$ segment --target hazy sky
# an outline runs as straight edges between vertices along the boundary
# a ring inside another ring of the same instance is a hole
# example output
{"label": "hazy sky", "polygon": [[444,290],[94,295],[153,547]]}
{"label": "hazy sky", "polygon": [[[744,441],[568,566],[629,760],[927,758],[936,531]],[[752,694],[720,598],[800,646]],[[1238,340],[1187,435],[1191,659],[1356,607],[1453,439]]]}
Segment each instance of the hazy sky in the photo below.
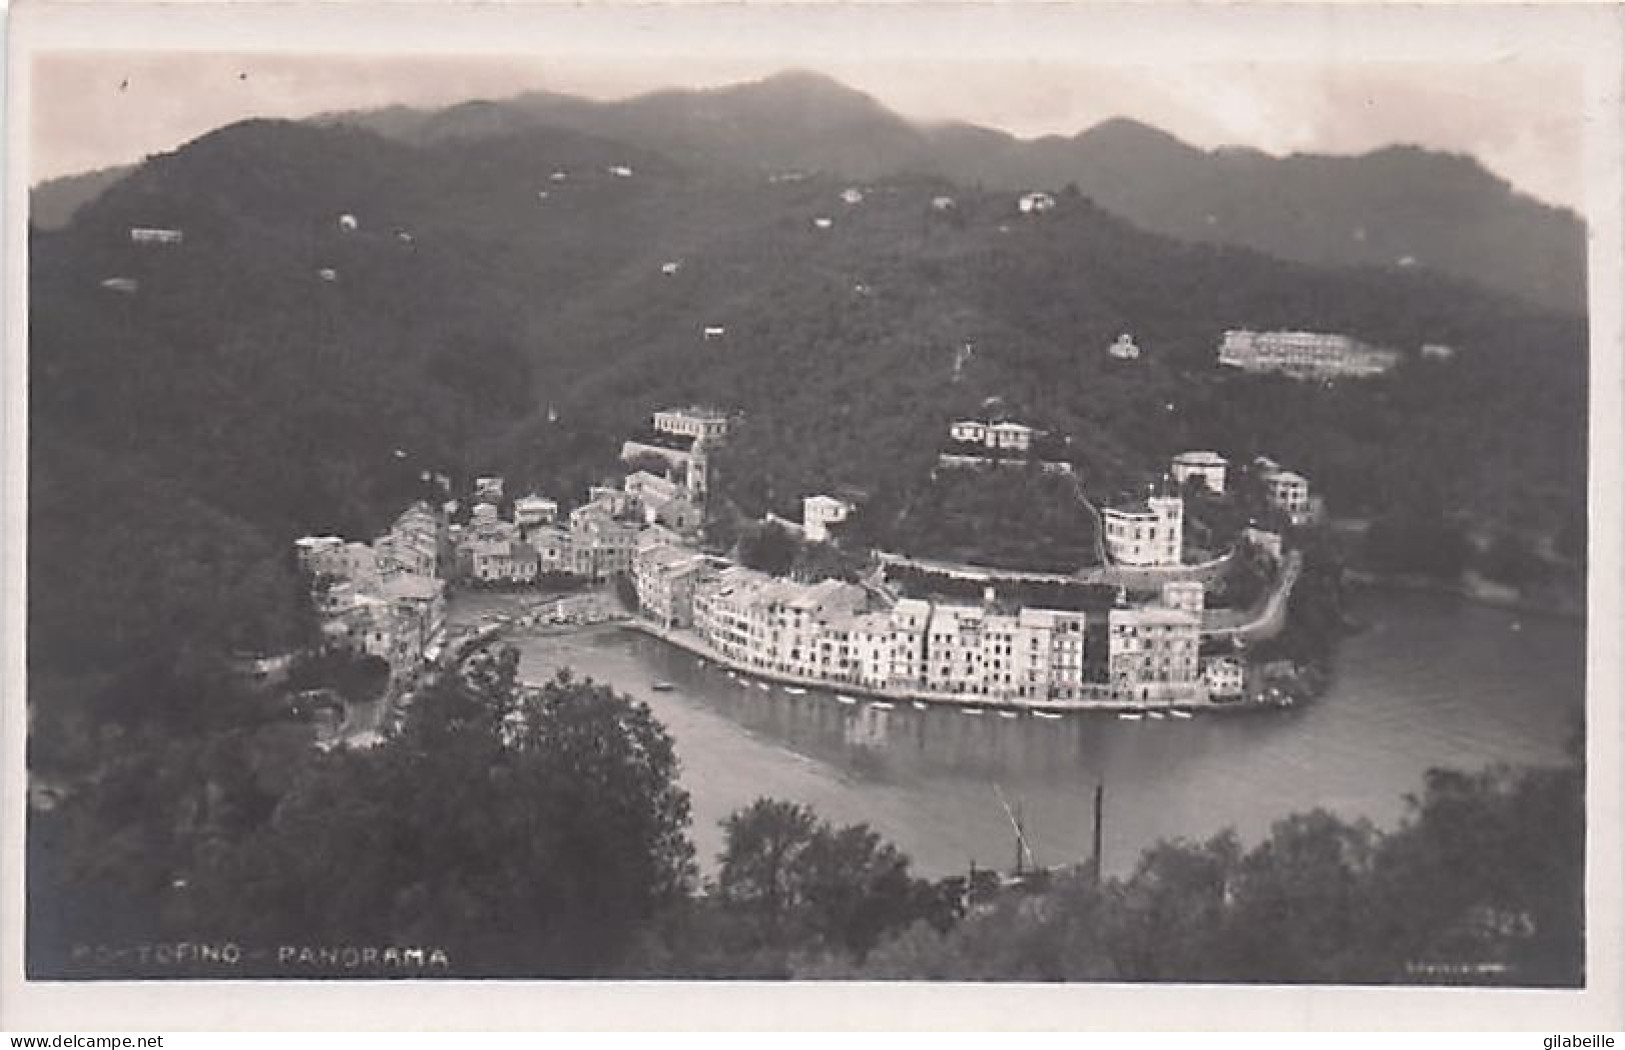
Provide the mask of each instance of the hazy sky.
{"label": "hazy sky", "polygon": [[[191,50],[35,50],[31,69],[34,179],[129,161],[174,147],[208,130],[248,116],[288,116],[399,103],[423,106],[544,89],[610,99],[670,86],[713,86],[798,67],[828,73],[911,119],[971,121],[1027,136],[1076,132],[1115,115],[1140,119],[1202,147],[1239,143],[1273,152],[1359,152],[1398,142],[1472,154],[1527,193],[1575,208],[1582,204],[1582,71],[1570,55],[1517,27],[1487,33],[1481,23],[1427,26],[1359,22],[1321,11],[1260,34],[1243,18],[1178,31],[1125,10],[942,8],[911,9],[619,10],[561,9],[538,21],[482,26],[468,16],[414,34],[374,16],[330,26],[280,36],[277,53],[227,46],[241,39],[215,29],[198,40],[162,30],[150,42],[184,41]],[[69,38],[105,47],[120,38],[115,30]]]}

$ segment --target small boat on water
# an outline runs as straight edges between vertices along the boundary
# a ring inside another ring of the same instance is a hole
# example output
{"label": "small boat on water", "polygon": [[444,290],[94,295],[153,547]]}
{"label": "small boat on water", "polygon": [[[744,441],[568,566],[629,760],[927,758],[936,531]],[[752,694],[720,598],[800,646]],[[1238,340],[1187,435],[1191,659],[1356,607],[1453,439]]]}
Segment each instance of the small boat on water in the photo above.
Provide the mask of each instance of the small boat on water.
{"label": "small boat on water", "polygon": [[1157,711],[1150,711],[1145,714],[1148,718],[1156,720],[1163,720],[1167,717],[1163,712]]}
{"label": "small boat on water", "polygon": [[657,681],[652,684],[651,688],[655,691],[660,692],[669,692],[674,690],[675,686],[671,682],[665,681]]}
{"label": "small boat on water", "polygon": [[870,707],[876,710],[885,711],[890,711],[893,707],[891,703],[883,701],[870,701]]}
{"label": "small boat on water", "polygon": [[1118,712],[1117,718],[1121,720],[1129,720],[1136,721],[1140,720],[1144,717],[1143,713],[1131,711]]}
{"label": "small boat on water", "polygon": [[756,687],[764,691],[771,691],[772,687],[770,683],[763,681],[759,681],[755,683]]}
{"label": "small boat on water", "polygon": [[917,700],[912,702],[912,706],[917,710],[924,711],[928,709],[928,705],[922,701]]}
{"label": "small boat on water", "polygon": [[1065,717],[1061,714],[1056,712],[1042,711],[1041,710],[1032,712],[1035,717],[1048,720],[1060,720]]}
{"label": "small boat on water", "polygon": [[978,716],[982,714],[984,709],[972,707],[960,707],[960,713],[967,715],[973,715]]}
{"label": "small boat on water", "polygon": [[1170,716],[1175,719],[1186,720],[1192,719],[1194,716],[1191,712],[1182,710],[1174,710],[1169,712]]}
{"label": "small boat on water", "polygon": [[784,692],[794,695],[806,695],[807,690],[803,688],[795,686],[784,686]]}
{"label": "small boat on water", "polygon": [[850,696],[843,694],[836,694],[836,699],[841,703],[847,705],[852,705],[857,703],[856,699]]}
{"label": "small boat on water", "polygon": [[727,673],[728,677],[736,680],[740,677],[737,671],[729,670]]}
{"label": "small boat on water", "polygon": [[1019,717],[1018,713],[1014,711],[1001,709],[997,712],[1001,718],[1010,719],[1015,719]]}

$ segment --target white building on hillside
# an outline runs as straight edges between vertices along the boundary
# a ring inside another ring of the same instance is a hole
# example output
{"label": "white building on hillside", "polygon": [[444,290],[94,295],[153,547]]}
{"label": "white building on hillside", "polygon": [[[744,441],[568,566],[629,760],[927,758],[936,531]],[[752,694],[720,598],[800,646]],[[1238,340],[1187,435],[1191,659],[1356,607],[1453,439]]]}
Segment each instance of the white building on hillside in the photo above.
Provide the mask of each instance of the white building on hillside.
{"label": "white building on hillside", "polygon": [[688,407],[662,410],[653,413],[654,428],[657,432],[684,437],[717,440],[725,437],[728,427],[728,419],[721,411],[700,407]]}
{"label": "white building on hillside", "polygon": [[1193,477],[1201,480],[1211,492],[1222,495],[1225,490],[1228,461],[1216,452],[1208,451],[1186,451],[1174,457],[1170,468],[1175,482],[1182,486]]}
{"label": "white building on hillside", "polygon": [[808,542],[826,542],[829,537],[828,526],[845,521],[853,508],[851,504],[839,498],[827,495],[816,495],[803,498],[803,533]]}
{"label": "white building on hillside", "polygon": [[1400,360],[1397,351],[1372,347],[1345,335],[1299,331],[1278,331],[1258,332],[1242,329],[1225,331],[1220,345],[1218,359],[1220,364],[1252,372],[1279,372],[1298,378],[1366,377],[1380,374],[1393,368]]}
{"label": "white building on hillside", "polygon": [[1018,201],[1019,211],[1023,214],[1035,214],[1050,211],[1056,206],[1055,198],[1049,193],[1038,191],[1022,194]]}
{"label": "white building on hillside", "polygon": [[1122,360],[1134,360],[1139,358],[1141,351],[1129,333],[1122,333],[1108,348],[1108,353],[1111,357]]}
{"label": "white building on hillside", "polygon": [[976,419],[961,419],[950,424],[950,436],[954,441],[972,444],[978,444],[995,451],[1023,453],[1030,450],[1035,436],[1038,432],[1035,428],[1013,421],[990,422]]}
{"label": "white building on hillside", "polygon": [[1152,496],[1143,502],[1124,507],[1108,508],[1102,511],[1107,553],[1113,562],[1126,566],[1153,567],[1180,565],[1182,556],[1183,500],[1177,496]]}
{"label": "white building on hillside", "polygon": [[1305,524],[1315,518],[1317,508],[1315,499],[1311,494],[1309,481],[1301,474],[1283,468],[1269,460],[1262,460],[1260,465],[1267,498],[1271,505],[1286,513],[1295,525]]}

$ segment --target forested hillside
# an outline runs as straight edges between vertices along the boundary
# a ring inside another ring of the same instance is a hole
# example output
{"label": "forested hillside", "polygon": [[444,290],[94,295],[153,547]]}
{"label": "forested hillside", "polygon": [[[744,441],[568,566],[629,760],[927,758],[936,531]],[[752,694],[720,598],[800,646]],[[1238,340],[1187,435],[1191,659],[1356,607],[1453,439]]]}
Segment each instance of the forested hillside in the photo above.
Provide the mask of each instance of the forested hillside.
{"label": "forested hillside", "polygon": [[[553,129],[413,146],[352,128],[255,121],[227,128],[150,162],[90,204],[62,231],[34,231],[31,248],[32,606],[38,660],[89,625],[134,652],[188,622],[232,623],[231,645],[275,647],[297,629],[282,613],[292,573],[287,542],[312,529],[365,537],[421,488],[421,472],[499,472],[568,499],[612,466],[620,437],[660,404],[702,400],[742,412],[745,420],[719,462],[722,495],[747,513],[792,512],[801,494],[844,484],[899,512],[929,471],[948,421],[997,397],[1003,410],[1066,436],[1086,486],[1105,492],[1136,483],[1185,446],[1271,454],[1308,474],[1341,512],[1381,514],[1403,503],[1548,535],[1583,517],[1585,367],[1583,318],[1543,312],[1420,272],[1310,269],[1242,250],[1189,245],[1140,232],[1074,192],[1046,214],[1021,215],[1015,195],[908,177],[865,183],[860,203],[840,200],[846,181],[814,176],[792,181],[697,170],[604,138]],[[1406,362],[1384,380],[1324,386],[1220,374],[1212,360],[1219,333],[1236,325],[1340,330],[1402,350]],[[1139,362],[1113,361],[1104,347],[1125,330],[1146,350]],[[176,227],[182,244],[132,244],[132,226]],[[1447,363],[1417,360],[1423,342],[1459,348]],[[151,617],[154,603],[177,602],[192,616]]]}
{"label": "forested hillside", "polygon": [[1250,149],[1201,150],[1133,120],[1113,119],[1076,133],[1027,140],[967,123],[917,127],[871,97],[818,74],[789,72],[758,81],[711,89],[660,91],[612,103],[546,92],[421,112],[400,107],[328,117],[415,143],[473,141],[546,127],[565,127],[643,146],[690,167],[744,173],[803,170],[862,180],[920,173],[999,190],[1050,189],[1075,185],[1105,208],[1143,228],[1185,240],[1250,247],[1306,264],[1429,268],[1558,309],[1583,310],[1586,295],[1584,223],[1572,213],[1526,197],[1470,157],[1396,146],[1356,156],[1294,154],[1280,158]]}

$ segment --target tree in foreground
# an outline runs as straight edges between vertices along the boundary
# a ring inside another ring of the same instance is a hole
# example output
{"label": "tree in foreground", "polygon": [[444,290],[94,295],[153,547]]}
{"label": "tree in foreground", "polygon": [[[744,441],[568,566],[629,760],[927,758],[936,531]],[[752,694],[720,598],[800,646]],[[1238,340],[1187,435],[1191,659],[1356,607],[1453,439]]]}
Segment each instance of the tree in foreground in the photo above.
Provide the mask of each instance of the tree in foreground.
{"label": "tree in foreground", "polygon": [[589,976],[611,971],[642,925],[688,892],[693,870],[687,795],[676,784],[677,762],[670,738],[646,708],[597,685],[562,673],[537,691],[519,692],[512,657],[480,664],[421,693],[398,737],[371,751],[331,753],[286,796],[267,825],[215,868],[199,890],[199,899],[257,940],[269,943],[405,944],[443,948],[457,974]]}
{"label": "tree in foreground", "polygon": [[763,797],[724,820],[726,843],[704,925],[722,946],[730,960],[722,966],[737,975],[791,976],[834,959],[844,966],[860,960],[886,935],[926,919],[946,926],[958,901],[945,898],[932,883],[911,876],[909,858],[864,824],[837,827],[819,819],[807,806]]}

